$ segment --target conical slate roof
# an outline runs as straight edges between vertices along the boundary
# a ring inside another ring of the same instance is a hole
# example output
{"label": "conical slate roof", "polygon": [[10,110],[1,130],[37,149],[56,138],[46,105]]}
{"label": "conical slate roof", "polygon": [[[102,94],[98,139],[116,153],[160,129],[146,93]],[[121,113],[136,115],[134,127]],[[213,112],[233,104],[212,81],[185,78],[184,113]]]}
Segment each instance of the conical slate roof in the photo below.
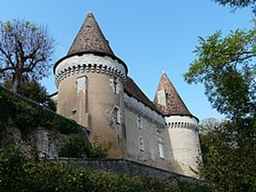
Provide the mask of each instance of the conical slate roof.
{"label": "conical slate roof", "polygon": [[154,99],[154,103],[157,108],[162,114],[167,116],[172,115],[184,115],[193,116],[189,111],[186,106],[182,100],[180,96],[171,82],[165,73],[163,73],[161,77],[156,95]]}
{"label": "conical slate roof", "polygon": [[100,53],[112,56],[115,56],[109,45],[108,41],[105,38],[101,30],[92,13],[89,13],[86,18],[71,47],[67,55],[72,55],[77,53],[86,52]]}

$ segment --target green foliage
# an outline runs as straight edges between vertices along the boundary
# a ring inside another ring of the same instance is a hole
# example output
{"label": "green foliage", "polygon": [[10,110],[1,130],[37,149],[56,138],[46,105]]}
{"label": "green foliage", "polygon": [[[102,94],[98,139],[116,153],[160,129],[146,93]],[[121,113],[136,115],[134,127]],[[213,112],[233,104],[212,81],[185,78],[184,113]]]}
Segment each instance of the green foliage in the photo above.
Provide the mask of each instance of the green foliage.
{"label": "green foliage", "polygon": [[106,158],[108,154],[108,152],[111,146],[111,143],[107,142],[103,141],[105,142],[100,141],[100,138],[98,136],[94,136],[92,143],[91,149],[90,149],[89,153],[89,157],[92,158]]}
{"label": "green foliage", "polygon": [[222,123],[218,123],[211,121],[202,125],[202,130],[200,135],[202,154],[204,165],[201,171],[201,175],[210,186],[213,191],[228,191],[232,192],[241,191],[256,191],[256,166],[255,162],[256,156],[256,75],[256,65],[255,61],[256,51],[256,29],[254,25],[251,30],[239,30],[233,31],[225,37],[222,37],[221,30],[205,39],[199,36],[199,46],[197,46],[195,51],[197,58],[191,64],[189,70],[184,76],[185,80],[189,83],[203,83],[205,87],[205,93],[213,108],[214,108],[229,119]]}
{"label": "green foliage", "polygon": [[19,191],[20,187],[22,184],[22,179],[19,175],[23,175],[23,165],[25,161],[25,159],[23,155],[18,151],[12,148],[8,149],[5,149],[1,148],[0,151],[0,191],[11,191]]}
{"label": "green foliage", "polygon": [[[49,97],[45,87],[43,86],[38,82],[34,80],[30,81],[26,78],[24,77],[20,83],[19,87],[18,85],[17,93],[27,98],[32,100],[37,103],[51,110],[56,111],[56,107],[53,101]],[[3,82],[3,86],[8,89],[11,90],[13,85],[13,81],[10,79],[8,79]]]}
{"label": "green foliage", "polygon": [[80,135],[76,135],[72,137],[71,137],[68,143],[65,144],[60,151],[59,154],[60,157],[65,157],[78,158],[87,157],[90,152],[90,150],[87,142],[87,138],[84,137],[86,136]]}
{"label": "green foliage", "polygon": [[0,152],[0,191],[36,191],[40,192],[57,191],[67,192],[74,191],[90,191],[99,192],[103,191],[108,192],[136,192],[140,191],[151,192],[169,192],[177,191],[179,192],[184,191],[188,192],[197,191],[209,191],[208,187],[194,183],[190,183],[167,180],[161,180],[154,178],[145,178],[113,175],[103,172],[95,172],[82,168],[77,168],[70,164],[55,163],[44,161],[27,161],[19,152],[12,150],[5,151],[3,148]]}
{"label": "green foliage", "polygon": [[0,86],[0,125],[3,129],[6,125],[9,120],[12,120],[18,128],[22,131],[23,135],[25,135],[38,127],[45,127],[51,129],[57,130],[61,133],[66,134],[78,133],[80,129],[79,125],[74,122],[59,115],[43,107],[36,103],[32,102],[32,101],[13,93],[7,90]]}
{"label": "green foliage", "polygon": [[59,155],[61,157],[84,158],[82,157],[95,158],[106,158],[108,154],[109,148],[110,150],[111,144],[108,142],[101,142],[98,136],[94,136],[91,146],[88,146],[87,139],[82,135],[75,135],[70,138],[69,142],[64,145],[61,149]]}
{"label": "green foliage", "polygon": [[81,135],[75,135],[71,137],[70,138],[69,142],[64,145],[61,149],[59,155],[59,156],[63,157],[80,158],[86,157],[91,158],[106,158],[108,154],[109,148],[110,150],[111,144],[108,142],[101,142],[99,141],[99,137],[95,136],[94,137],[91,146],[88,146],[87,139],[85,136]]}
{"label": "green foliage", "polygon": [[189,70],[184,76],[185,80],[189,83],[203,83],[205,87],[205,93],[213,107],[219,112],[226,115],[231,118],[253,116],[256,108],[256,86],[255,82],[256,74],[255,75],[256,65],[254,61],[256,53],[256,29],[255,27],[250,30],[236,30],[226,37],[222,38],[220,30],[206,39],[199,37],[199,45],[195,51],[198,57],[196,60],[191,63]]}
{"label": "green foliage", "polygon": [[15,124],[19,126],[19,129],[23,130],[21,131],[26,131],[34,128],[38,125],[40,120],[38,118],[34,118],[39,114],[39,109],[38,107],[36,108],[32,106],[27,104],[27,102],[23,101],[19,101],[21,102],[16,103],[15,116],[14,120]]}
{"label": "green foliage", "polygon": [[201,175],[214,191],[228,191],[232,192],[249,191],[256,191],[256,166],[255,162],[256,156],[256,141],[255,137],[256,133],[256,119],[247,119],[245,120],[238,120],[230,122],[225,122],[219,123],[216,121],[210,124],[208,123],[202,125],[203,130],[200,136],[202,154],[204,165],[201,171]]}
{"label": "green foliage", "polygon": [[256,4],[255,6],[256,0],[213,0],[216,2],[220,4],[221,5],[225,6],[227,5],[232,8],[233,12],[234,11],[238,8],[240,8],[251,7],[254,14],[256,14]]}

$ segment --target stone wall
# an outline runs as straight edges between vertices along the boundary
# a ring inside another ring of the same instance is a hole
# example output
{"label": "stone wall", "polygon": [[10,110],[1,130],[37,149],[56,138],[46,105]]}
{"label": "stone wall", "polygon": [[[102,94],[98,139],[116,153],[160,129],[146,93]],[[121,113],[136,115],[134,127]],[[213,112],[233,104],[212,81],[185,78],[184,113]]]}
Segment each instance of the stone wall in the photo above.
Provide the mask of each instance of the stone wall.
{"label": "stone wall", "polygon": [[9,91],[0,86],[0,147],[14,147],[19,149],[27,158],[37,158],[56,159],[59,153],[66,143],[69,143],[70,139],[78,135],[84,137],[86,145],[90,146],[88,138],[89,131],[84,127],[41,106],[41,105],[19,95]]}
{"label": "stone wall", "polygon": [[196,179],[175,173],[160,169],[143,164],[127,160],[121,159],[76,159],[60,158],[59,161],[64,163],[71,162],[80,167],[85,167],[91,170],[98,171],[104,171],[115,174],[124,175],[136,176],[147,177],[153,177],[163,179],[169,179],[179,181],[184,181],[189,182],[196,181]]}

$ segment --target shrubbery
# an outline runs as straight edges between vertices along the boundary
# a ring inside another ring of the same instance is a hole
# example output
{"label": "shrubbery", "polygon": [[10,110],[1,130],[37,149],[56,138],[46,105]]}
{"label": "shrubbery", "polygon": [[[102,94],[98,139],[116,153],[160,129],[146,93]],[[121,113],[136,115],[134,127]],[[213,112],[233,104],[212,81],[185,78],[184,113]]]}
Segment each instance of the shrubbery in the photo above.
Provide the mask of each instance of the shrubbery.
{"label": "shrubbery", "polygon": [[72,137],[70,137],[69,142],[68,142],[64,145],[63,146],[60,151],[59,154],[60,157],[64,157],[79,158],[88,157],[89,155],[90,149],[87,143],[87,141],[85,137],[80,135],[76,135]]}
{"label": "shrubbery", "polygon": [[92,145],[89,152],[89,157],[92,158],[106,158],[108,154],[108,152],[111,146],[111,143],[107,142],[101,142],[100,143],[99,138],[98,136],[94,136],[92,143]]}
{"label": "shrubbery", "polygon": [[39,192],[50,191],[74,192],[78,191],[111,192],[139,192],[143,191],[147,192],[184,191],[188,192],[197,191],[195,192],[206,191],[210,191],[204,186],[199,185],[196,183],[188,183],[166,180],[165,181],[152,178],[145,178],[124,176],[110,174],[103,172],[96,172],[81,168],[76,167],[71,164],[65,164],[42,161],[27,161],[23,155],[14,149],[5,150],[1,149],[0,152],[0,191],[35,191]]}
{"label": "shrubbery", "polygon": [[101,142],[99,141],[99,137],[95,136],[92,141],[91,146],[88,146],[87,139],[85,136],[81,135],[71,135],[69,142],[68,142],[62,146],[59,153],[59,157],[79,158],[85,158],[83,157],[94,158],[106,158],[111,145],[109,142]]}
{"label": "shrubbery", "polygon": [[0,132],[5,126],[10,118],[15,124],[21,130],[23,135],[29,132],[38,127],[46,127],[49,129],[54,129],[59,131],[60,133],[67,134],[77,133],[79,130],[79,125],[75,122],[71,120],[65,118],[43,107],[38,104],[18,95],[11,92],[7,90],[0,86]]}

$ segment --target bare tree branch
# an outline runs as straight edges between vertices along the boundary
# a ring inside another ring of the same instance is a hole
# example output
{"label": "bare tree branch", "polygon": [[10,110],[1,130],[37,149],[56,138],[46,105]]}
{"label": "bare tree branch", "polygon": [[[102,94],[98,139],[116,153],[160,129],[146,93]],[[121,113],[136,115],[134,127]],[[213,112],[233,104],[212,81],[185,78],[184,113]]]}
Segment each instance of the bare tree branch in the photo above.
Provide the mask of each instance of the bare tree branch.
{"label": "bare tree branch", "polygon": [[50,36],[47,28],[43,26],[39,26],[35,25],[23,20],[14,20],[11,22],[9,21],[5,23],[0,23],[0,61],[1,59],[0,68],[0,77],[5,75],[11,76],[14,80],[13,91],[17,91],[20,81],[25,74],[29,78],[36,80],[42,79],[48,75],[48,71],[52,66],[51,62],[55,46],[54,41]]}

